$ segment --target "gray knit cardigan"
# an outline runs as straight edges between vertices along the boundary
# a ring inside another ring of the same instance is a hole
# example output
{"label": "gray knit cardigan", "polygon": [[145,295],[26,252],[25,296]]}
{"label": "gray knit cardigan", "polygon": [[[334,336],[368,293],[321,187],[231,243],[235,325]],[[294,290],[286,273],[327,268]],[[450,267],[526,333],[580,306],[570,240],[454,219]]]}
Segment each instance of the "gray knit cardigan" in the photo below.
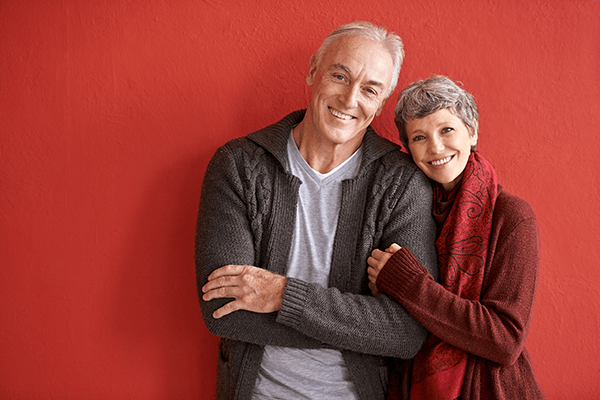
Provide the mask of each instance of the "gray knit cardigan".
{"label": "gray knit cardigan", "polygon": [[343,181],[341,207],[334,242],[328,288],[296,279],[288,279],[280,312],[267,314],[237,311],[220,319],[213,319],[212,313],[231,299],[217,299],[207,302],[201,300],[201,289],[212,271],[226,264],[245,264],[257,266],[282,275],[286,272],[301,181],[287,171],[287,141],[292,127],[301,121],[306,111],[302,110],[290,114],[277,123],[241,138],[235,139],[219,148],[208,165],[203,181],[196,232],[195,255],[198,293],[204,322],[211,333],[221,337],[218,360],[217,399],[250,399],[265,345],[299,348],[335,348],[341,350],[361,399],[384,399],[386,391],[390,361],[387,357],[413,358],[425,339],[427,331],[396,302],[385,295],[371,296],[368,284],[366,260],[374,248],[386,249],[392,242],[408,247],[437,280],[437,267],[435,247],[436,226],[431,215],[432,205],[431,185],[426,177],[397,145],[379,136],[369,127],[363,139],[363,158],[357,177]]}

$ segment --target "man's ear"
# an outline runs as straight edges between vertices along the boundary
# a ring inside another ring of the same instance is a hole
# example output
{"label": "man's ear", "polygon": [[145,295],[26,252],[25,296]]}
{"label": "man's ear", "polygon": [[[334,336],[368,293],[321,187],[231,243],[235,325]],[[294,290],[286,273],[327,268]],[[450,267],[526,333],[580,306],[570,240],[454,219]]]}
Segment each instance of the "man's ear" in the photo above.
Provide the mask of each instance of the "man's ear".
{"label": "man's ear", "polygon": [[314,77],[317,70],[316,60],[316,56],[317,55],[313,54],[310,60],[309,71],[306,78],[306,82],[308,86],[312,86],[314,82]]}

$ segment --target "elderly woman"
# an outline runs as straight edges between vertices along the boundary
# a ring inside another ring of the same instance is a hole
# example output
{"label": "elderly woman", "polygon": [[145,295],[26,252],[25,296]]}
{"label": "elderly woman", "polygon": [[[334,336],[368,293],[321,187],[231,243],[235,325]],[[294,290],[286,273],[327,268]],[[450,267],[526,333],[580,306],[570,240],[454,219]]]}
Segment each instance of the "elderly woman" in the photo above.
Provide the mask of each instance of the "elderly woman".
{"label": "elderly woman", "polygon": [[432,181],[434,197],[434,215],[438,228],[436,244],[441,281],[436,283],[408,249],[393,245],[385,251],[374,250],[368,261],[370,285],[375,295],[378,291],[392,296],[429,331],[430,335],[410,366],[398,367],[391,379],[389,397],[417,399],[545,399],[544,395],[534,376],[532,361],[524,345],[529,331],[539,273],[539,239],[536,218],[530,206],[523,200],[504,191],[497,181],[497,176],[491,164],[475,151],[478,138],[478,113],[474,98],[448,77],[434,76],[423,81],[416,81],[401,92],[395,113],[401,141],[416,163]]}

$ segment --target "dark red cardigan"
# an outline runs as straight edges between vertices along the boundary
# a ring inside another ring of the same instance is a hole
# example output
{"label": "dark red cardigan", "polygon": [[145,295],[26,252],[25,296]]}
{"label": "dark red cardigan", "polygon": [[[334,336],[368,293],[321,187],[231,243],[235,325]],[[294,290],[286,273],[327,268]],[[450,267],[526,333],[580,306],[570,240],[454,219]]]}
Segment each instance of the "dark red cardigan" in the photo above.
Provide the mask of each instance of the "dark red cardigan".
{"label": "dark red cardigan", "polygon": [[398,301],[428,330],[443,340],[470,353],[462,394],[463,400],[490,399],[546,399],[535,377],[532,361],[525,347],[525,342],[529,331],[539,275],[539,236],[535,214],[527,202],[503,191],[499,188],[481,297],[479,302],[460,298],[446,290],[432,279],[425,268],[420,264],[408,249],[403,248],[389,260],[376,279],[379,291],[390,295]]}

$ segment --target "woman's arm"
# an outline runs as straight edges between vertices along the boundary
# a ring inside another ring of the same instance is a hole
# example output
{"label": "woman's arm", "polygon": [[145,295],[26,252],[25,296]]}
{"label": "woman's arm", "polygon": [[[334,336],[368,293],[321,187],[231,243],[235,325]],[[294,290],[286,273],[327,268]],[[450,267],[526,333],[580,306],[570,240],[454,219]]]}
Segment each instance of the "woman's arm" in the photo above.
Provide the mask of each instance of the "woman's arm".
{"label": "woman's arm", "polygon": [[505,195],[505,200],[497,203],[494,218],[494,228],[490,242],[483,287],[480,301],[474,301],[458,297],[433,280],[408,249],[404,247],[393,255],[378,275],[376,283],[379,290],[394,297],[420,322],[431,332],[443,340],[474,355],[502,364],[511,364],[518,358],[522,351],[529,329],[539,274],[539,237],[535,216],[527,203],[513,196]]}

